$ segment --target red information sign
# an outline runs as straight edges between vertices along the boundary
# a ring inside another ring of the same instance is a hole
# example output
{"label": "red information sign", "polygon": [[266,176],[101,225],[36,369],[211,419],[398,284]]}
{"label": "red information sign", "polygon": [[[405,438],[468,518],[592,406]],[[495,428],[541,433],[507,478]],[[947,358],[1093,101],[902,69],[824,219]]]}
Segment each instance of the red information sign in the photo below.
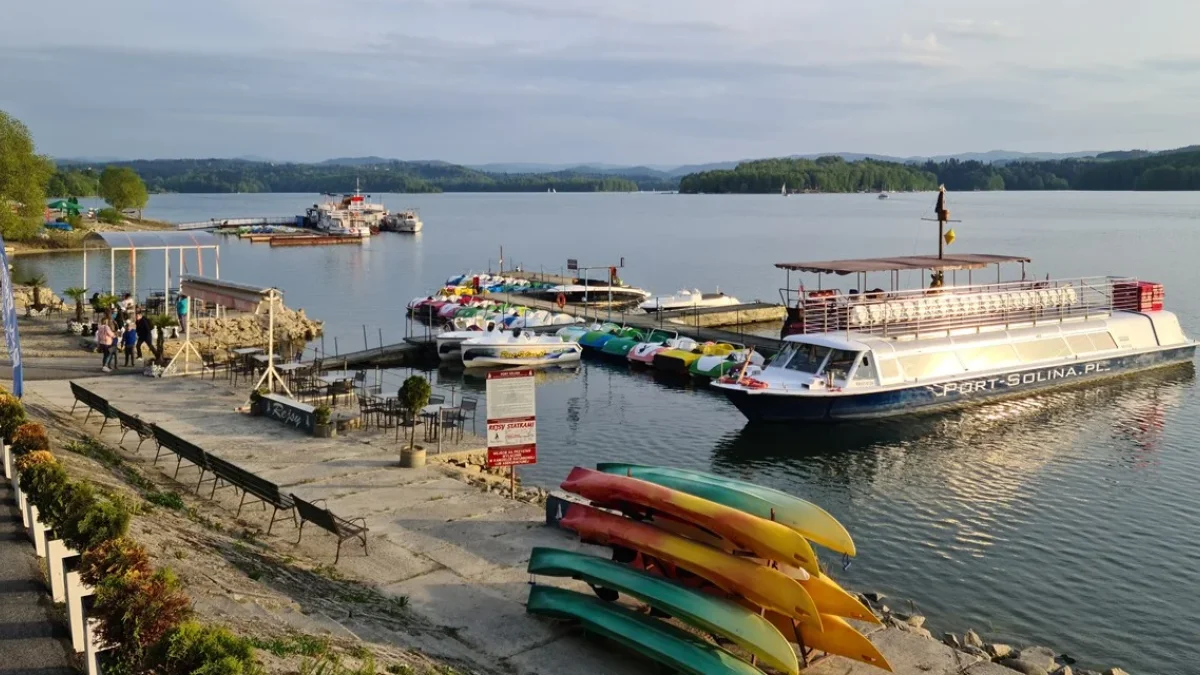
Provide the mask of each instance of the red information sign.
{"label": "red information sign", "polygon": [[536,429],[534,377],[531,369],[511,370],[489,372],[487,376],[487,428],[488,452],[487,461],[489,467],[511,467],[536,463]]}

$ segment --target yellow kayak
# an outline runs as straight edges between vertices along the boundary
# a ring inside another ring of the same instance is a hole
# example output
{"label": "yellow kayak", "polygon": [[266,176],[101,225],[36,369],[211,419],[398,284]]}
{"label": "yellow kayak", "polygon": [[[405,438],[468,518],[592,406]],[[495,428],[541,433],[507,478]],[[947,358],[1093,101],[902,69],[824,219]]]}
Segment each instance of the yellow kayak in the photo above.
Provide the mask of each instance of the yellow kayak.
{"label": "yellow kayak", "polygon": [[821,629],[802,621],[797,621],[780,613],[769,610],[764,615],[789,641],[799,644],[798,640],[802,641],[804,646],[878,667],[889,672],[893,671],[891,665],[874,644],[867,638],[856,630],[843,618],[826,614],[821,615]]}

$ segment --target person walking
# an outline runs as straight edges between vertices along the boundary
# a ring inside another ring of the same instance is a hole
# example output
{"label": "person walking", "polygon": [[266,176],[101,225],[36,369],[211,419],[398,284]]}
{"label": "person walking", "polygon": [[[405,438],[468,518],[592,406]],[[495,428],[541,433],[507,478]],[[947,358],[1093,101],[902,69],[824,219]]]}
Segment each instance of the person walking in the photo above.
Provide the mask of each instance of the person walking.
{"label": "person walking", "polygon": [[144,313],[138,313],[135,324],[136,338],[136,354],[138,359],[143,359],[142,345],[145,344],[148,349],[153,353],[153,349],[151,340],[152,336],[152,328],[149,320]]}
{"label": "person walking", "polygon": [[181,333],[186,334],[187,328],[187,321],[189,310],[189,298],[186,296],[181,294],[177,300],[176,309],[178,321]]}
{"label": "person walking", "polygon": [[104,318],[97,330],[96,337],[97,344],[102,354],[102,372],[111,372],[109,365],[110,357],[115,364],[115,357],[113,353],[113,349],[115,338],[115,334],[111,326],[110,319]]}
{"label": "person walking", "polygon": [[124,348],[125,358],[124,365],[131,367],[135,365],[134,357],[135,351],[135,345],[138,339],[134,321],[131,320],[126,323],[125,329],[122,335],[122,343]]}
{"label": "person walking", "polygon": [[119,316],[118,314],[119,325],[124,325],[125,322],[131,320],[133,316],[136,304],[130,293],[125,293],[123,299],[118,304]]}

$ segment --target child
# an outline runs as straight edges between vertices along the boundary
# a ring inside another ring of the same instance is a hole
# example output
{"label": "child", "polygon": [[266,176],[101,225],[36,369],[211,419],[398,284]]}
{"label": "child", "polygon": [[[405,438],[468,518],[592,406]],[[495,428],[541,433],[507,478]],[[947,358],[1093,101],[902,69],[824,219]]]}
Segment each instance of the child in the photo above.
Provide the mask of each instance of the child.
{"label": "child", "polygon": [[137,342],[137,334],[134,321],[127,321],[122,336],[122,343],[124,347],[125,357],[125,366],[133,366],[134,362],[135,346]]}

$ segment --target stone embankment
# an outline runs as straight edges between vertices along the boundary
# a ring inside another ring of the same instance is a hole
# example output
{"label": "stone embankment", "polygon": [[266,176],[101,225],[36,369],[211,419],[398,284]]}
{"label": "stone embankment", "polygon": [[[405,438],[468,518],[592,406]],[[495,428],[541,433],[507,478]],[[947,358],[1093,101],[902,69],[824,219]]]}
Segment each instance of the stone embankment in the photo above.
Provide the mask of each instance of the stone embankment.
{"label": "stone embankment", "polygon": [[[264,309],[258,314],[244,314],[220,318],[202,318],[193,320],[191,339],[202,350],[211,350],[219,354],[229,348],[249,346],[266,346],[269,332],[269,316]],[[274,330],[277,350],[284,351],[282,345],[290,345],[297,348],[320,336],[323,331],[323,322],[307,317],[303,309],[294,310],[286,307],[276,307],[274,319]]]}

